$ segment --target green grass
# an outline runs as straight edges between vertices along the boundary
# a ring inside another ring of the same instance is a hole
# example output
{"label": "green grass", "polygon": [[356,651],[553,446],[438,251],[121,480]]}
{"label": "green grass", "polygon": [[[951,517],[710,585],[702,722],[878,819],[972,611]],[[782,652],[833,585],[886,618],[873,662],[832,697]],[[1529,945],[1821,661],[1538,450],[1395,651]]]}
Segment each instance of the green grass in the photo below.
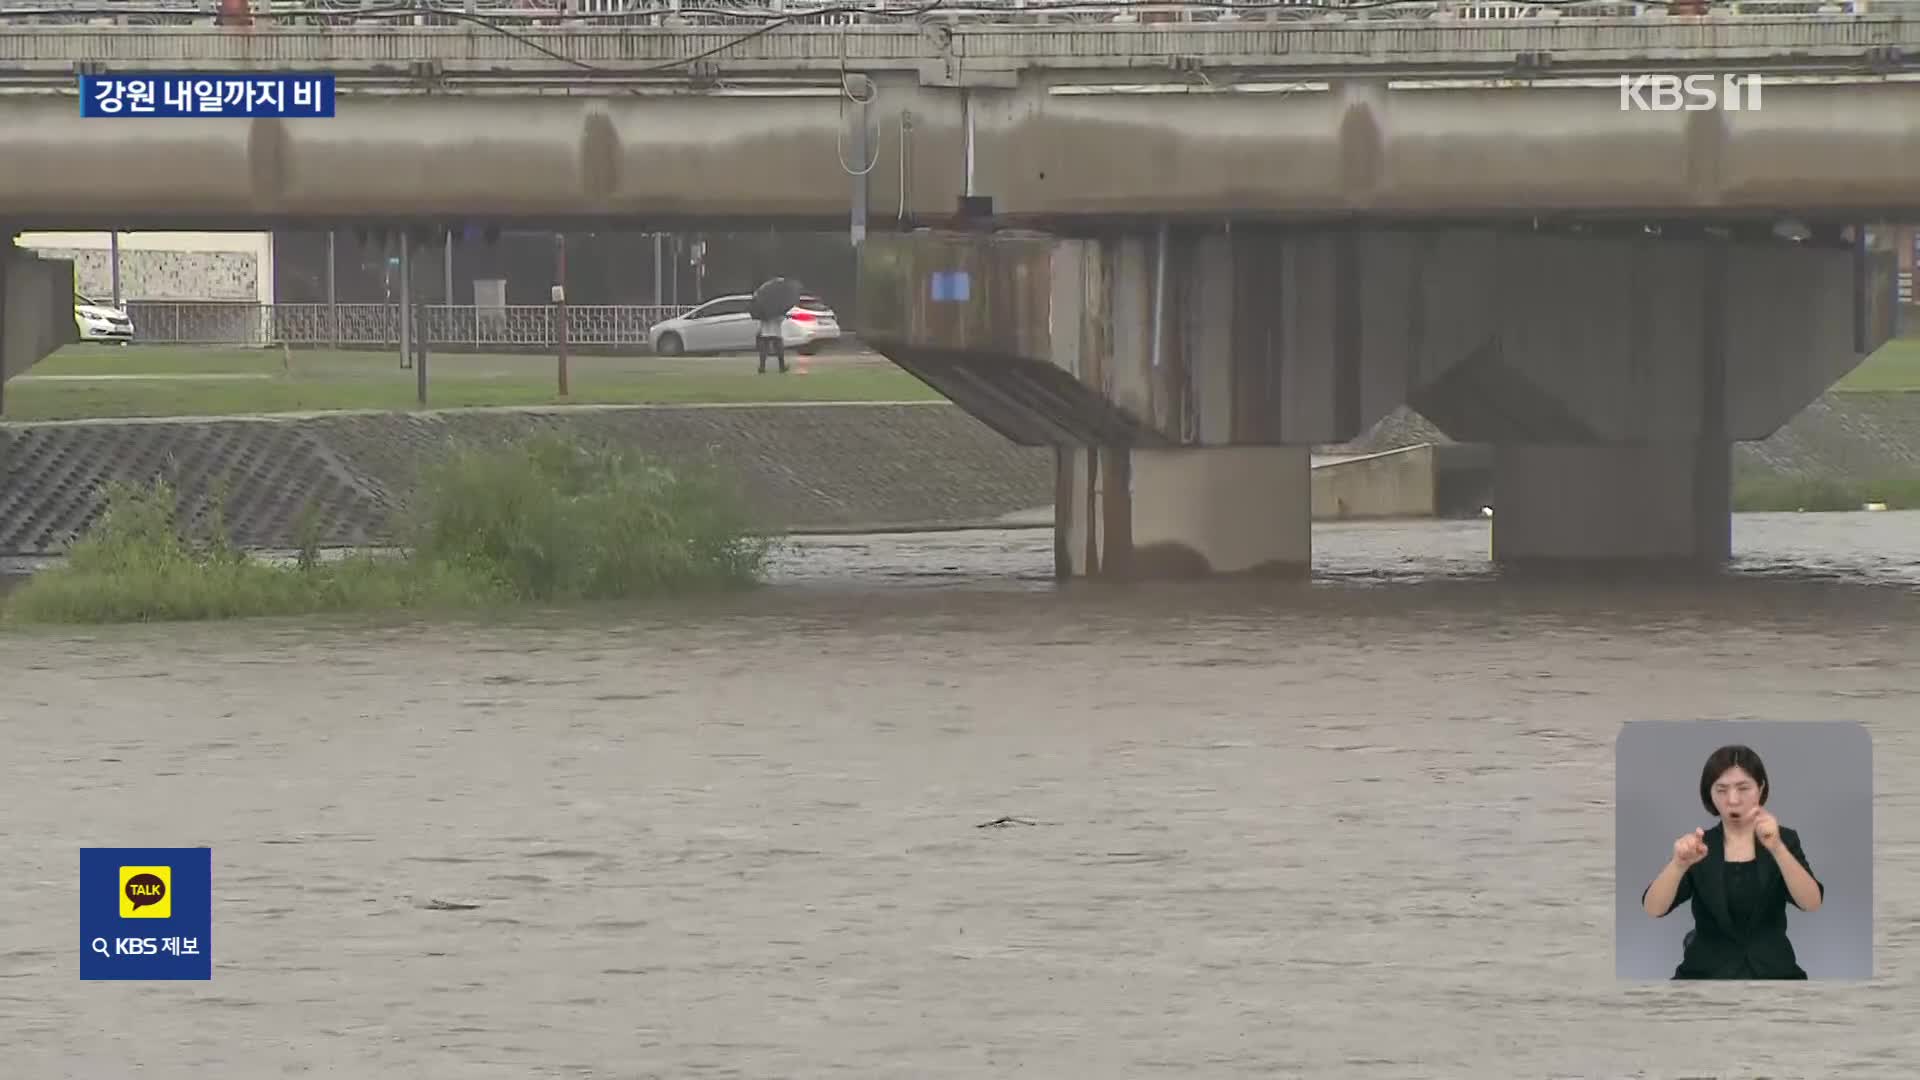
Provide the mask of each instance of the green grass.
{"label": "green grass", "polygon": [[[125,346],[83,344],[64,347],[32,368],[28,374],[35,376],[66,375],[280,374],[284,354],[278,349],[255,349],[231,347]],[[297,353],[294,358],[297,364],[302,358]]]}
{"label": "green grass", "polygon": [[1875,479],[1838,481],[1757,473],[1735,477],[1732,496],[1734,510],[1742,512],[1765,511],[1842,511],[1859,510],[1869,503],[1882,503],[1892,510],[1920,509],[1920,473],[1889,476]]}
{"label": "green grass", "polygon": [[292,563],[268,563],[234,548],[217,513],[204,536],[190,536],[177,521],[175,493],[166,486],[111,489],[105,514],[71,549],[65,564],[37,574],[9,596],[4,617],[19,623],[108,623],[355,612],[488,610],[521,605],[604,603],[745,586],[759,581],[775,541],[752,530],[732,490],[715,476],[678,472],[630,452],[544,435],[501,447],[459,449],[423,470],[418,496],[402,528],[409,541],[398,554],[353,553],[340,560],[322,559],[313,538],[313,513],[303,515],[303,549]]}
{"label": "green grass", "polygon": [[1889,342],[1870,356],[1836,385],[1835,390],[1846,392],[1893,392],[1920,391],[1920,338],[1898,338]]}
{"label": "green grass", "polygon": [[[25,421],[144,416],[226,415],[359,409],[402,410],[416,408],[416,373],[398,368],[397,354],[329,350],[276,350],[155,346],[69,346],[5,386],[4,419]],[[429,356],[428,408],[586,404],[668,404],[915,400],[938,400],[938,394],[895,366],[868,354],[827,354],[810,358],[808,374],[758,375],[753,356],[683,358],[576,356],[569,359],[569,396],[558,396],[556,359],[551,356],[446,353]],[[97,376],[133,376],[98,381]]]}
{"label": "green grass", "polygon": [[[399,368],[397,353],[338,350],[293,350],[151,345],[75,345],[63,349],[5,387],[3,417],[11,421],[361,410],[416,409],[415,372]],[[443,353],[430,355],[427,408],[593,404],[662,404],[938,400],[939,395],[916,379],[873,355],[841,352],[812,357],[807,375],[757,375],[753,356],[683,358],[579,356],[569,358],[569,396],[559,397],[555,357],[548,355]],[[1896,339],[1871,356],[1835,387],[1846,392],[1920,391],[1920,339]],[[134,376],[100,381],[65,381],[75,376]]]}

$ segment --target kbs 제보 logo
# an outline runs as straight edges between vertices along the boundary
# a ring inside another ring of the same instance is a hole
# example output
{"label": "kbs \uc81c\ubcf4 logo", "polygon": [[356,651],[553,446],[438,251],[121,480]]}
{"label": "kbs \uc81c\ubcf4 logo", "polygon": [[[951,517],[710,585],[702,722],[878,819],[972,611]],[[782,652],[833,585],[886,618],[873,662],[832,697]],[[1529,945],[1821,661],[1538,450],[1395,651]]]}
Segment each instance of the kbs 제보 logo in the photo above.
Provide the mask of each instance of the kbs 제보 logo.
{"label": "kbs \uc81c\ubcf4 logo", "polygon": [[212,977],[212,896],[211,849],[203,847],[80,848],[78,961],[81,980],[206,980]]}

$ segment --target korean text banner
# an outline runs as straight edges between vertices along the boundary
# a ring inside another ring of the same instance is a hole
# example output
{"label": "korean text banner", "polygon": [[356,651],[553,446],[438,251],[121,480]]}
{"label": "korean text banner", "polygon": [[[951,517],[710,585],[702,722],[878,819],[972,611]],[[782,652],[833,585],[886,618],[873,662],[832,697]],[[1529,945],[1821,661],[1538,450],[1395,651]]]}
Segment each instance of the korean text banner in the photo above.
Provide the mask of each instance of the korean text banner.
{"label": "korean text banner", "polygon": [[81,117],[85,118],[168,117],[248,117],[327,118],[335,116],[335,77],[329,74],[293,73],[138,73],[80,75]]}

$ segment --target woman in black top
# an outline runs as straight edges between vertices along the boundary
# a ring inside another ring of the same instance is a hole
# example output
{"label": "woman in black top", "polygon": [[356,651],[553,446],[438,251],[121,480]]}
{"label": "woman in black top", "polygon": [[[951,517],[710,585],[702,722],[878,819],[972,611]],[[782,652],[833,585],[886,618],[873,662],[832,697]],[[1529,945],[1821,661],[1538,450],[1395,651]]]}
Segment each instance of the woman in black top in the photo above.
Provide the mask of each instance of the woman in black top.
{"label": "woman in black top", "polygon": [[1695,928],[1688,936],[1675,979],[1806,979],[1786,934],[1786,903],[1810,913],[1820,909],[1825,887],[1813,876],[1796,831],[1781,826],[1764,807],[1770,792],[1765,767],[1757,753],[1745,746],[1725,746],[1710,755],[1702,772],[1699,793],[1705,810],[1723,821],[1709,830],[1696,829],[1675,841],[1671,860],[1643,893],[1643,910],[1660,919],[1690,899]]}

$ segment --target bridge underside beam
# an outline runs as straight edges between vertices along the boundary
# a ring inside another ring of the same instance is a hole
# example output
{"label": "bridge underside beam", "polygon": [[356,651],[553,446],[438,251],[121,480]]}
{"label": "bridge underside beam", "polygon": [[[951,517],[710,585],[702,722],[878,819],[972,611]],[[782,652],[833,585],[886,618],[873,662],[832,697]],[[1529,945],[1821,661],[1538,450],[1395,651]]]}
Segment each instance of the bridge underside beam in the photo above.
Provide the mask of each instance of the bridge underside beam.
{"label": "bridge underside beam", "polygon": [[1039,73],[996,87],[929,86],[900,73],[875,75],[865,106],[850,109],[840,85],[633,93],[341,93],[334,119],[180,118],[162,126],[127,117],[75,122],[73,98],[63,93],[17,92],[0,103],[0,218],[27,229],[92,228],[216,222],[235,228],[266,223],[464,219],[559,222],[848,221],[850,173],[866,176],[870,226],[948,219],[964,191],[988,197],[1003,221],[1031,224],[1157,219],[1526,220],[1555,215],[1920,217],[1920,83],[1885,81],[1769,85],[1762,111],[1622,112],[1616,85],[1414,87],[1379,78],[1336,79],[1281,93],[1224,92],[1187,84],[1180,93],[1135,93],[1125,86],[1066,85]]}

